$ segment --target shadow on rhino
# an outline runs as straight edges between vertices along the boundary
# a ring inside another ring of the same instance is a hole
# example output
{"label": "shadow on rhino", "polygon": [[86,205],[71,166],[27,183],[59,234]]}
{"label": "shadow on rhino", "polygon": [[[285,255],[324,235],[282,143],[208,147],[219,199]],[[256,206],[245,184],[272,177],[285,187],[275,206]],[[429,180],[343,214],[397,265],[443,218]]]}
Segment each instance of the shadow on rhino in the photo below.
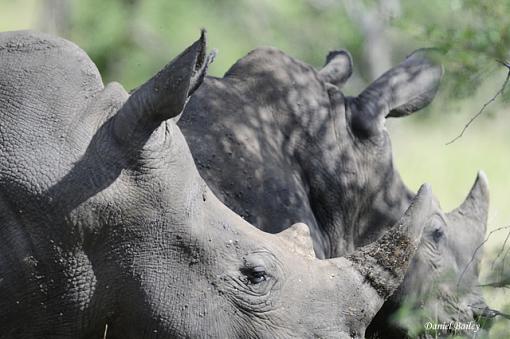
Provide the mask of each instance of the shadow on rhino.
{"label": "shadow on rhino", "polygon": [[84,52],[70,42],[39,33],[24,31],[0,33],[0,258],[0,338],[142,338],[209,337],[227,338],[363,337],[367,326],[385,301],[399,286],[429,221],[433,218],[435,209],[430,188],[425,184],[400,219],[376,240],[341,257],[317,260],[307,226],[299,222],[277,234],[265,233],[252,226],[218,200],[198,173],[186,142],[176,122],[188,99],[202,82],[212,56],[205,53],[205,35],[129,96],[120,85],[114,83],[104,87],[97,69]]}
{"label": "shadow on rhino", "polygon": [[[179,122],[201,174],[220,200],[255,226],[267,232],[276,233],[297,222],[304,222],[310,226],[315,254],[320,258],[331,258],[345,255],[375,241],[397,221],[415,196],[404,184],[393,164],[390,138],[384,124],[387,118],[407,116],[428,105],[437,93],[443,72],[437,51],[430,49],[417,50],[354,97],[343,95],[341,88],[352,72],[352,61],[349,53],[342,50],[329,53],[324,68],[317,70],[274,48],[258,48],[236,62],[222,78],[206,77],[204,83],[190,100]],[[422,240],[403,283],[378,314],[366,335],[392,338],[406,336],[407,329],[393,321],[399,308],[404,307],[440,322],[476,322],[496,315],[486,305],[478,285],[480,253],[471,264],[470,259],[483,240],[486,230],[489,195],[485,174],[480,173],[465,201],[451,213],[444,213],[434,197],[432,218],[425,224]],[[464,335],[475,336],[479,334],[465,330]]]}

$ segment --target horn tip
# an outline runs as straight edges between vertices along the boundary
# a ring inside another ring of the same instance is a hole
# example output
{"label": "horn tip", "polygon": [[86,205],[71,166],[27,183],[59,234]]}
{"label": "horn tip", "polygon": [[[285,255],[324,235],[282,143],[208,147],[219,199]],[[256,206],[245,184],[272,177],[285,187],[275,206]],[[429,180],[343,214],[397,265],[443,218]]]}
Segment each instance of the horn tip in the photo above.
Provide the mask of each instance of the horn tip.
{"label": "horn tip", "polygon": [[417,196],[422,196],[431,194],[432,190],[431,185],[429,183],[425,183],[421,185],[417,193]]}
{"label": "horn tip", "polygon": [[488,179],[484,171],[480,170],[477,175],[477,177],[473,186],[473,190],[479,191],[479,195],[483,200],[488,202],[489,200],[490,193],[489,192],[489,186]]}
{"label": "horn tip", "polygon": [[404,214],[404,216],[400,219],[400,223],[409,231],[411,236],[414,240],[418,241],[421,236],[422,228],[423,230],[424,221],[427,219],[431,212],[433,197],[432,189],[430,184],[424,182],[421,186],[411,203]]}
{"label": "horn tip", "polygon": [[479,170],[477,174],[477,182],[480,182],[484,187],[488,189],[489,182],[486,174],[483,170]]}

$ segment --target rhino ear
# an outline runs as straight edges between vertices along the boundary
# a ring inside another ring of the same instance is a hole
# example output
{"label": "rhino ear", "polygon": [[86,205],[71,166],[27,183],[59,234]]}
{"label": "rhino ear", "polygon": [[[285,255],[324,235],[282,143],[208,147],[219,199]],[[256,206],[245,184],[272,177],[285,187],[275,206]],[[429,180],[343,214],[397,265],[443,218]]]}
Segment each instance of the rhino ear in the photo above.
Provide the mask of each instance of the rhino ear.
{"label": "rhino ear", "polygon": [[351,100],[352,120],[354,129],[370,134],[382,130],[385,117],[402,117],[417,111],[428,105],[436,95],[443,72],[443,68],[439,62],[439,53],[434,49],[419,49],[412,53],[402,63],[386,72],[371,84],[357,97]]}
{"label": "rhino ear", "polygon": [[291,226],[283,231],[277,234],[280,238],[287,242],[291,251],[301,255],[311,257],[315,257],[315,251],[314,253],[313,243],[308,225],[301,223],[296,223]]}
{"label": "rhino ear", "polygon": [[208,64],[213,60],[214,54],[206,55],[206,32],[202,30],[200,38],[183,52],[175,58],[153,77],[134,91],[123,106],[117,113],[115,117],[114,132],[117,138],[125,142],[131,142],[136,133],[149,134],[165,120],[178,116],[184,108],[188,99],[201,84],[205,76]]}
{"label": "rhino ear", "polygon": [[342,87],[352,74],[353,64],[351,54],[346,50],[335,50],[328,53],[324,67],[319,71],[319,77],[325,82],[330,83],[338,87]]}
{"label": "rhino ear", "polygon": [[363,282],[359,297],[363,299],[360,304],[367,306],[352,315],[359,321],[364,321],[366,326],[371,321],[386,299],[391,296],[401,283],[421,239],[423,228],[432,215],[434,210],[432,202],[432,193],[429,185],[425,184],[420,189],[409,208],[396,224],[382,235],[377,241],[361,248],[344,258],[327,259],[342,269],[345,275],[350,271],[352,276],[358,276]]}
{"label": "rhino ear", "polygon": [[476,179],[470,191],[462,204],[450,213],[457,213],[476,221],[476,225],[483,227],[481,231],[485,234],[488,216],[489,202],[490,202],[488,184],[488,179],[483,171],[479,171]]}

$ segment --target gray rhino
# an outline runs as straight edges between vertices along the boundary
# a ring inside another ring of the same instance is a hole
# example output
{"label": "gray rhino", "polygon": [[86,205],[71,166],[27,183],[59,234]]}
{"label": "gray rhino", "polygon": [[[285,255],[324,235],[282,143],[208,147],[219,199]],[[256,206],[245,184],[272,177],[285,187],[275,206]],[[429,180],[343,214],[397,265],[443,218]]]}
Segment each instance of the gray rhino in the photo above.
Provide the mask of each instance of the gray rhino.
{"label": "gray rhino", "polygon": [[[394,338],[405,337],[409,330],[414,334],[422,333],[427,338],[454,334],[480,338],[498,312],[489,308],[485,303],[478,280],[482,252],[481,247],[484,241],[488,213],[489,195],[486,176],[480,172],[469,194],[459,207],[448,213],[443,213],[437,200],[434,198],[434,214],[433,221],[426,225],[418,248],[402,284],[383,306],[370,325],[366,333],[367,337],[384,338]],[[437,323],[456,323],[470,325],[468,329],[453,326],[445,330],[426,330],[425,325],[430,321]],[[394,317],[402,306],[409,311],[411,320],[402,319],[407,325],[399,324]]]}
{"label": "gray rhino", "polygon": [[[253,51],[233,65],[223,78],[208,77],[187,106],[179,125],[189,143],[200,173],[215,193],[224,203],[260,229],[275,233],[300,220],[310,225],[316,254],[320,259],[344,255],[375,240],[397,220],[406,209],[414,195],[404,184],[393,164],[390,138],[384,124],[386,118],[407,116],[429,104],[436,94],[443,71],[433,50],[417,50],[366,88],[358,97],[345,97],[340,89],[351,73],[352,62],[348,51],[337,51],[329,54],[324,67],[319,71],[273,48],[261,48]],[[416,307],[431,293],[431,286],[441,281],[438,277],[452,273],[459,278],[476,248],[482,243],[487,219],[488,191],[485,178],[481,175],[463,206],[470,204],[473,208],[463,208],[445,215],[435,202],[436,221],[426,226],[422,244],[399,293],[378,314],[376,326],[368,331],[402,331],[390,324],[389,318],[404,301],[416,300]],[[463,284],[469,287],[453,299],[454,291],[450,291],[452,307],[460,308],[464,320],[472,320],[487,309],[477,285],[478,271],[476,261],[467,267],[468,274],[462,274]],[[438,319],[448,321],[454,316],[443,311]],[[456,279],[450,278],[448,288],[457,291]],[[431,306],[425,309],[433,313],[436,308]]]}
{"label": "gray rhino", "polygon": [[249,224],[219,201],[200,177],[186,142],[176,122],[187,101],[203,81],[211,55],[206,55],[205,35],[130,95],[116,82],[104,87],[96,67],[84,52],[68,41],[39,33],[23,31],[0,33],[0,338],[297,338],[359,338],[385,300],[399,285],[422,235],[423,228],[433,217],[432,195],[428,186],[423,186],[408,210],[393,228],[376,241],[344,257],[322,260],[315,258],[307,226],[298,223],[278,234],[265,233]]}

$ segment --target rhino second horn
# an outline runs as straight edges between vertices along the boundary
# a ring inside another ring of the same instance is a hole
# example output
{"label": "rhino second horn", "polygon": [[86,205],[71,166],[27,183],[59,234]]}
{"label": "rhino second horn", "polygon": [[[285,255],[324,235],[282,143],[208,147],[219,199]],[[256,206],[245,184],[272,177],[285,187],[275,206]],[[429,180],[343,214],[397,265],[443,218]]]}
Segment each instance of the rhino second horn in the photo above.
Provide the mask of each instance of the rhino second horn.
{"label": "rhino second horn", "polygon": [[114,131],[117,138],[127,143],[132,142],[136,134],[140,133],[144,136],[150,135],[163,121],[176,117],[182,112],[189,97],[201,84],[205,76],[208,64],[213,60],[214,54],[206,55],[206,31],[202,30],[200,38],[168,64],[148,81],[139,87],[135,89],[121,109],[116,113],[114,124]]}
{"label": "rhino second horn", "polygon": [[462,204],[456,209],[451,212],[459,212],[460,214],[471,218],[477,220],[478,224],[486,226],[488,215],[489,204],[490,202],[488,183],[488,179],[483,171],[479,171],[476,179],[470,191]]}
{"label": "rhino second horn", "polygon": [[283,231],[276,235],[288,243],[290,250],[298,254],[309,257],[315,257],[315,251],[314,253],[313,243],[308,225],[301,223],[296,223],[291,226]]}

